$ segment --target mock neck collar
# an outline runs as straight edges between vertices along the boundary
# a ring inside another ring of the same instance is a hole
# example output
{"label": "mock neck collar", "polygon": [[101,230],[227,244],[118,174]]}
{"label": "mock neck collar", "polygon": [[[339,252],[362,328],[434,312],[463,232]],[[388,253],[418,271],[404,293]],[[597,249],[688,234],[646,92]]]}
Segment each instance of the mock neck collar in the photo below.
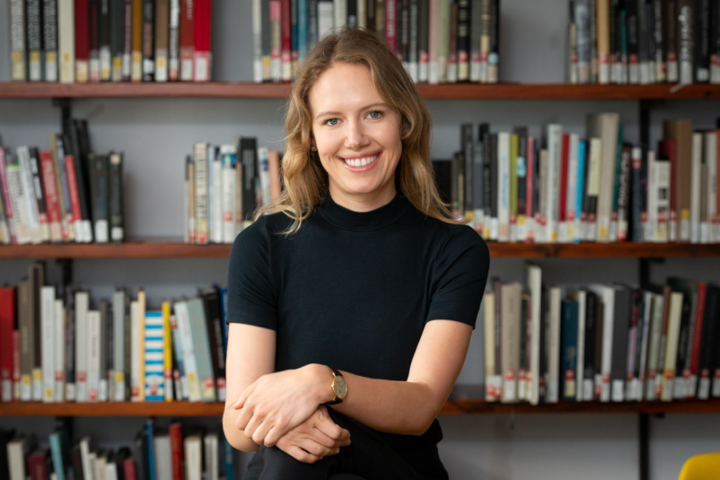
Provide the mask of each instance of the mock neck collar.
{"label": "mock neck collar", "polygon": [[357,212],[346,208],[336,203],[328,192],[319,205],[319,210],[325,219],[331,223],[339,227],[350,230],[363,231],[369,231],[381,229],[395,222],[407,211],[410,203],[399,191],[389,203],[372,211],[364,212]]}

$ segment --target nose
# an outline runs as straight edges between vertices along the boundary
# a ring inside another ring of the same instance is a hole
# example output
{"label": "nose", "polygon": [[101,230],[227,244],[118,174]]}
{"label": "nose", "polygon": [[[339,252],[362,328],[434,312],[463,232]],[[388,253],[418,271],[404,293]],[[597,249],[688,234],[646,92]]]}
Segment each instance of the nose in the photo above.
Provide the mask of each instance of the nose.
{"label": "nose", "polygon": [[355,120],[351,120],[347,122],[347,134],[345,144],[346,148],[351,149],[357,149],[362,147],[366,144],[368,140],[365,134],[364,129],[362,122]]}

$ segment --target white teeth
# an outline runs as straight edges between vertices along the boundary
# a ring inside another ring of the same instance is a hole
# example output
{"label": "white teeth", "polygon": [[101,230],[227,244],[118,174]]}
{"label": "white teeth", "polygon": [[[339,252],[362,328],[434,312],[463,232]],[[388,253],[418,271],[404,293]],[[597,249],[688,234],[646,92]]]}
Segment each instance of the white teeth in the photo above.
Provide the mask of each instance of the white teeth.
{"label": "white teeth", "polygon": [[360,159],[355,159],[343,160],[349,165],[355,167],[365,166],[370,164],[377,158],[377,154],[376,156],[362,158]]}

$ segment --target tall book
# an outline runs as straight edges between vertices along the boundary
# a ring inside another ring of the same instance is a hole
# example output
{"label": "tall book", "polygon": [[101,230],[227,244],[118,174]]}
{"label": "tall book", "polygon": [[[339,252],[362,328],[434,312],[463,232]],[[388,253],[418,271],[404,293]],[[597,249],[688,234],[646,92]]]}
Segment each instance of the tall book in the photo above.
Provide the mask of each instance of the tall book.
{"label": "tall book", "polygon": [[170,37],[169,33],[170,27],[170,0],[158,0],[156,5],[155,18],[155,81],[160,82],[168,82],[168,76],[169,45]]}
{"label": "tall book", "polygon": [[600,138],[602,143],[600,165],[600,179],[597,206],[597,232],[596,241],[601,242],[608,242],[610,238],[610,225],[614,187],[614,176],[617,153],[617,143],[619,123],[619,115],[614,113],[603,113],[605,114],[590,115],[587,120],[587,136],[594,138]]}
{"label": "tall book", "polygon": [[112,242],[121,243],[124,239],[124,212],[123,177],[123,152],[118,153],[112,153],[109,155],[108,190],[108,212],[110,239]]}
{"label": "tall book", "polygon": [[679,82],[682,84],[692,84],[695,78],[695,31],[696,27],[695,10],[695,0],[677,0],[677,16],[678,50]]}
{"label": "tall book", "polygon": [[123,61],[125,42],[125,30],[126,24],[125,11],[125,0],[110,0],[110,43],[111,65],[111,73],[110,77],[112,81],[117,82],[123,81]]}
{"label": "tall book", "polygon": [[27,54],[26,45],[26,32],[25,9],[25,4],[24,0],[12,0],[9,2],[10,42],[11,72],[11,80],[16,81],[26,81],[27,77],[26,58]]}
{"label": "tall book", "polygon": [[169,29],[168,52],[168,81],[176,81],[179,79],[180,57],[180,0],[170,0],[169,15]]}
{"label": "tall book", "polygon": [[502,362],[503,386],[501,399],[503,403],[513,403],[518,401],[518,379],[520,367],[520,342],[525,340],[521,338],[521,285],[517,281],[509,284],[502,285],[501,303],[502,329]]}
{"label": "tall book", "polygon": [[142,5],[142,81],[147,82],[155,81],[155,0],[143,0]]}
{"label": "tall book", "polygon": [[187,305],[187,301],[183,301],[174,303],[174,309],[176,316],[179,336],[182,347],[182,355],[187,383],[187,389],[183,389],[187,392],[188,401],[197,402],[202,401],[201,387],[196,359],[194,342],[193,341],[193,330],[191,326]]}
{"label": "tall book", "polygon": [[572,299],[566,299],[561,301],[561,327],[560,368],[562,380],[561,394],[563,401],[573,401],[577,400],[577,371],[579,331],[578,330],[579,308],[578,302]]}
{"label": "tall book", "polygon": [[611,388],[611,398],[613,402],[621,402],[625,400],[625,383],[627,368],[628,334],[632,308],[631,289],[622,286],[614,287],[613,303],[604,305],[612,314],[612,341],[610,374]]}
{"label": "tall book", "polygon": [[145,401],[165,401],[164,362],[165,342],[169,340],[164,337],[163,312],[149,310],[145,312],[144,334],[144,349],[143,360],[145,367],[145,375],[143,380],[145,391]]}
{"label": "tall book", "polygon": [[0,288],[0,371],[1,393],[0,397],[3,402],[11,402],[13,398],[12,391],[13,357],[13,348],[12,341],[13,331],[16,326],[16,288],[4,286]]}
{"label": "tall book", "polygon": [[596,0],[597,14],[597,44],[598,66],[598,83],[605,84],[610,83],[610,67],[609,63],[610,51],[610,20],[609,16],[610,6],[609,0]]}
{"label": "tall book", "polygon": [[693,125],[692,120],[668,120],[663,123],[663,135],[666,140],[674,140],[676,148],[675,161],[671,172],[675,193],[673,202],[671,191],[671,212],[674,210],[677,217],[675,239],[680,242],[689,242],[691,231],[690,217],[692,176],[692,147]]}
{"label": "tall book", "polygon": [[216,391],[216,383],[214,375],[207,322],[202,301],[199,297],[187,301],[187,310],[192,332],[192,340],[197,363],[198,375],[200,383],[202,401],[209,402],[217,400]]}
{"label": "tall book", "polygon": [[180,25],[179,46],[180,54],[180,81],[192,81],[194,73],[193,61],[194,53],[194,43],[195,39],[194,32],[195,25],[194,8],[194,4],[193,0],[180,0]]}
{"label": "tall book", "polygon": [[41,20],[41,0],[26,0],[26,21],[27,49],[28,81],[43,81],[42,63],[41,59],[42,53],[42,37],[41,33],[42,29]]}
{"label": "tall book", "polygon": [[110,81],[112,74],[112,63],[111,38],[111,0],[100,0],[99,8],[98,31],[98,50],[100,74],[100,81]]}
{"label": "tall book", "polygon": [[100,155],[90,154],[89,159],[91,171],[91,201],[93,217],[93,231],[95,241],[99,243],[107,243],[109,239],[108,195],[109,195],[108,179],[109,163],[108,155]]}

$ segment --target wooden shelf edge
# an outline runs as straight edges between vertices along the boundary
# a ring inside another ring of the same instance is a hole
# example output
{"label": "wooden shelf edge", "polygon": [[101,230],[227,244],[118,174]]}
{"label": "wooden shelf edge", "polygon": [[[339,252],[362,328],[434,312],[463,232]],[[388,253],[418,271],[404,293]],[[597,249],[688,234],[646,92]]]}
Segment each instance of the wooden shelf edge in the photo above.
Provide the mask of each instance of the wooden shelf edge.
{"label": "wooden shelf edge", "polygon": [[[440,411],[440,415],[513,414],[640,414],[689,413],[720,413],[720,398],[705,401],[695,400],[668,402],[634,402],[612,403],[586,402],[561,402],[557,404],[544,404],[533,406],[526,403],[516,404],[488,403],[483,400],[471,399],[449,400]],[[163,417],[186,416],[223,416],[224,404],[218,402],[208,403],[168,402],[151,402],[133,403],[60,403],[54,404],[32,403],[0,403],[0,416],[47,416],[70,417],[93,416],[154,416]]]}
{"label": "wooden shelf edge", "polygon": [[[681,86],[670,84],[638,85],[582,85],[560,84],[514,84],[510,83],[492,84],[458,83],[454,84],[417,84],[418,91],[427,99],[517,99],[521,100],[542,99],[634,100],[645,99],[720,99],[720,85],[698,84]],[[102,83],[68,84],[37,82],[0,82],[0,98],[171,98],[184,97],[207,98],[246,98],[283,99],[288,97],[291,87],[290,83],[212,82],[208,83],[177,82],[161,83]]]}
{"label": "wooden shelf edge", "polygon": [[[0,245],[0,259],[44,259],[67,258],[71,259],[144,258],[229,258],[232,248],[231,244],[194,245],[176,242],[130,242],[121,244],[52,244],[30,245]],[[684,244],[624,243],[601,244],[595,243],[563,244],[535,244],[487,242],[492,258],[657,258],[720,257],[720,244]]]}

